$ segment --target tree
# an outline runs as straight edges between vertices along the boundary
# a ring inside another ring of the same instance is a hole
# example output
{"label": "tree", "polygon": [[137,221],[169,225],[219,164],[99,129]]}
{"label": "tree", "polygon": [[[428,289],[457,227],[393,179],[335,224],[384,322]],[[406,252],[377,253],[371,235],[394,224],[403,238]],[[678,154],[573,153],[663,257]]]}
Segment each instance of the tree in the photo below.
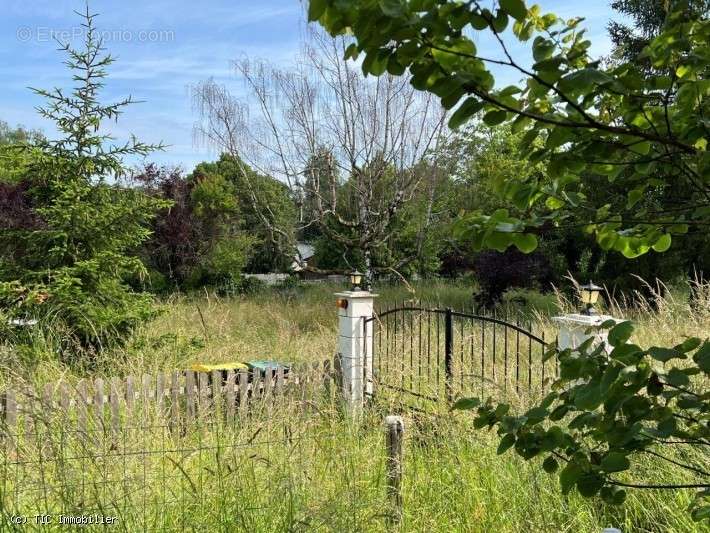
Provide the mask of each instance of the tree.
{"label": "tree", "polygon": [[[236,63],[237,73],[245,80],[248,96],[240,100],[232,97],[226,89],[208,81],[196,88],[195,95],[203,120],[198,131],[209,141],[263,175],[274,176],[286,183],[296,201],[300,217],[296,235],[306,234],[314,226],[336,246],[342,248],[363,262],[351,266],[367,270],[399,268],[405,263],[375,265],[372,260],[386,245],[393,231],[393,222],[399,209],[412,198],[419,185],[430,177],[415,171],[429,167],[417,166],[434,152],[443,135],[444,113],[431,97],[419,94],[403,79],[392,76],[366,81],[342,57],[347,44],[345,40],[333,41],[314,31],[292,70],[283,70],[264,63],[255,63],[245,60]],[[252,189],[252,198],[260,213],[267,215],[270,208]],[[272,233],[288,239],[287,232],[273,225],[264,216],[263,223],[271,227]],[[286,253],[293,255],[293,242]]]}
{"label": "tree", "polygon": [[126,277],[144,274],[144,267],[138,259],[130,255],[150,234],[149,225],[157,210],[167,204],[148,197],[135,189],[121,187],[113,180],[124,173],[122,157],[133,154],[144,155],[160,147],[139,142],[134,138],[125,144],[115,145],[109,135],[101,131],[104,121],[117,119],[123,108],[133,102],[131,97],[107,106],[99,102],[99,95],[113,58],[106,54],[95,28],[95,15],[87,12],[82,14],[84,31],[84,48],[80,50],[62,44],[76,85],[69,94],[61,89],[34,91],[48,101],[39,113],[54,122],[61,135],[58,140],[36,139],[33,145],[40,156],[32,162],[23,179],[17,186],[18,204],[30,215],[26,224],[4,226],[0,236],[0,302],[11,317],[24,318],[31,316],[50,321],[53,328],[64,326],[67,339],[72,339],[83,345],[99,346],[119,339],[135,325],[153,315],[150,297],[133,291],[125,284]]}
{"label": "tree", "polygon": [[256,239],[244,231],[242,214],[238,203],[234,185],[220,174],[207,174],[198,169],[190,176],[183,176],[178,169],[160,168],[154,165],[147,165],[142,172],[131,177],[131,183],[152,197],[168,201],[172,204],[159,212],[153,224],[152,235],[143,245],[141,254],[150,268],[150,286],[155,291],[168,290],[173,288],[192,289],[208,286],[230,291],[238,287],[241,281],[241,274],[250,258]]}
{"label": "tree", "polygon": [[[580,227],[594,235],[599,246],[631,258],[653,251],[664,252],[673,245],[673,235],[707,228],[710,222],[710,158],[708,152],[710,98],[710,23],[705,12],[694,18],[684,2],[672,3],[660,34],[650,40],[638,56],[606,67],[588,56],[589,43],[577,17],[566,22],[520,0],[500,0],[498,10],[486,9],[478,2],[421,1],[347,2],[336,0],[310,0],[308,14],[335,35],[351,31],[357,41],[346,51],[347,58],[364,54],[361,67],[366,74],[401,73],[409,69],[414,87],[438,95],[445,107],[455,109],[448,124],[456,128],[480,113],[489,126],[508,122],[530,146],[528,161],[545,163],[546,180],[505,176],[500,191],[524,216],[511,216],[507,209],[464,216],[460,229],[476,246],[504,250],[513,243],[524,252],[536,249],[538,235],[557,228]],[[710,341],[690,337],[671,347],[643,348],[631,342],[634,326],[626,322],[616,325],[605,323],[613,349],[609,354],[589,341],[576,350],[550,351],[560,361],[560,377],[552,385],[552,393],[523,415],[509,414],[509,405],[469,398],[458,401],[456,408],[477,408],[475,428],[496,427],[501,438],[499,452],[512,448],[525,459],[544,456],[543,468],[550,473],[560,468],[560,484],[566,493],[574,488],[585,497],[599,496],[614,505],[624,501],[626,489],[699,488],[692,515],[695,520],[710,519],[710,474],[685,453],[677,459],[657,450],[681,445],[693,449],[710,445],[710,397],[705,386],[710,375]],[[631,484],[617,478],[643,453],[682,467],[694,478],[685,484]],[[505,30],[513,19],[512,35],[522,42],[532,41],[533,65],[529,67],[511,55]],[[496,88],[490,65],[510,69],[525,77],[522,85]],[[499,48],[500,56],[480,55],[471,35],[486,31]],[[603,179],[624,191],[620,200],[598,189]],[[655,201],[640,202],[649,193]],[[538,138],[545,144],[540,149],[534,145]]]}
{"label": "tree", "polygon": [[253,249],[246,267],[247,271],[260,273],[285,271],[293,261],[293,255],[284,254],[284,250],[290,250],[289,244],[293,241],[297,218],[296,205],[290,191],[284,183],[270,176],[258,173],[236,156],[228,154],[222,154],[217,162],[211,163],[200,163],[192,175],[219,176],[228,181],[231,185],[241,218],[238,227],[242,232],[247,232],[254,237]]}
{"label": "tree", "polygon": [[[663,29],[669,6],[669,2],[650,2],[643,0],[615,0],[611,2],[611,7],[618,12],[632,19],[633,25],[626,24],[616,21],[611,21],[608,25],[608,30],[614,46],[613,56],[626,61],[634,61],[639,57],[652,38],[656,37]],[[710,11],[710,0],[692,0],[687,2],[688,18],[698,18]],[[673,3],[678,4],[678,0],[673,0]],[[647,68],[651,66],[647,64]]]}
{"label": "tree", "polygon": [[44,140],[44,136],[40,132],[32,130],[27,130],[20,126],[12,129],[6,122],[0,120],[0,183],[9,184],[14,184],[25,174],[32,160],[39,155],[35,149],[33,149],[33,145],[40,141]]}
{"label": "tree", "polygon": [[[347,50],[348,58],[363,54],[362,71],[372,75],[410,70],[414,87],[437,95],[445,108],[456,108],[448,124],[456,128],[480,112],[488,125],[510,122],[514,131],[523,131],[531,161],[545,161],[549,183],[510,177],[505,182],[506,197],[522,210],[544,204],[547,212],[523,220],[502,209],[490,214],[471,214],[462,221],[460,231],[469,234],[478,248],[484,245],[500,250],[514,244],[526,252],[536,247],[537,235],[560,228],[578,226],[595,235],[600,246],[631,257],[670,248],[674,235],[705,228],[710,210],[710,191],[707,150],[708,127],[703,118],[708,113],[708,19],[691,19],[681,7],[668,15],[666,28],[643,52],[658,72],[648,74],[633,60],[606,67],[588,56],[589,41],[585,39],[579,17],[565,22],[552,14],[542,14],[537,6],[527,9],[522,0],[506,0],[494,13],[478,3],[426,2],[342,3],[324,0],[310,2],[310,18],[321,22],[333,35],[351,29],[357,40]],[[599,194],[590,202],[587,175],[601,176],[623,188],[625,200]],[[510,54],[506,30],[512,18],[512,35],[524,43],[532,39],[533,64],[530,68]],[[480,56],[468,31],[489,33],[501,56]],[[525,76],[522,85],[496,88],[491,65]],[[660,206],[646,206],[638,202],[651,190],[664,200]],[[533,140],[543,137],[545,145],[537,150]]]}

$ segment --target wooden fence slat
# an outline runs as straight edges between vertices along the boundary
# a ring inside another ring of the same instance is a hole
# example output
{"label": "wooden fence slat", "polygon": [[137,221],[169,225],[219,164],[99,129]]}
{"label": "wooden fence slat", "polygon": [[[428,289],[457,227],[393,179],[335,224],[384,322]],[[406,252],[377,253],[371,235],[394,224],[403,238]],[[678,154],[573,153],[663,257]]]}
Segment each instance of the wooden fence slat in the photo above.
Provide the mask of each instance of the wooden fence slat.
{"label": "wooden fence slat", "polygon": [[204,372],[198,372],[198,416],[200,420],[204,419],[210,411],[210,400],[209,375]]}
{"label": "wooden fence slat", "polygon": [[23,423],[23,432],[25,437],[35,437],[37,432],[35,425],[35,413],[36,409],[33,392],[29,386],[23,386],[20,390],[18,406],[18,410],[22,416],[20,419]]}
{"label": "wooden fence slat", "polygon": [[236,396],[235,395],[235,385],[236,375],[233,370],[229,369],[227,373],[226,382],[226,412],[228,424],[234,421]]}
{"label": "wooden fence slat", "polygon": [[222,375],[221,371],[213,370],[211,374],[212,393],[212,397],[213,409],[215,414],[223,412],[222,407],[223,401],[222,388]]}
{"label": "wooden fence slat", "polygon": [[148,374],[143,374],[141,382],[140,398],[141,400],[141,426],[143,429],[147,428],[149,415],[151,408],[151,400],[154,395],[153,392],[153,377]]}
{"label": "wooden fence slat", "polygon": [[170,393],[171,397],[170,412],[170,426],[172,430],[176,430],[179,426],[180,410],[179,402],[180,392],[180,374],[175,370],[171,375],[171,388]]}
{"label": "wooden fence slat", "polygon": [[102,441],[102,432],[105,427],[104,420],[104,406],[105,390],[103,378],[98,378],[94,380],[94,415],[95,425],[94,429],[96,438],[100,444]]}
{"label": "wooden fence slat", "polygon": [[195,418],[195,372],[189,370],[185,372],[186,391],[186,410],[187,418],[188,422],[193,422]]}
{"label": "wooden fence slat", "polygon": [[135,402],[135,380],[134,376],[130,375],[126,377],[126,414],[127,420],[132,420],[132,418]]}
{"label": "wooden fence slat", "polygon": [[239,406],[240,414],[243,415],[246,413],[248,406],[249,378],[249,374],[246,369],[241,369],[238,374],[239,392]]}
{"label": "wooden fence slat", "polygon": [[276,373],[275,392],[275,396],[281,396],[284,392],[285,380],[284,373],[284,369],[282,365],[278,365]]}
{"label": "wooden fence slat", "polygon": [[122,384],[120,379],[116,377],[111,379],[110,392],[110,397],[109,399],[110,405],[111,427],[114,440],[117,439],[120,432],[121,425],[120,412],[120,403]]}
{"label": "wooden fence slat", "polygon": [[16,393],[12,390],[5,391],[5,424],[9,432],[13,434],[16,430],[17,420],[17,402]]}
{"label": "wooden fence slat", "polygon": [[71,406],[71,396],[69,387],[66,382],[61,382],[59,386],[59,397],[61,407],[64,412],[64,416],[68,419]]}
{"label": "wooden fence slat", "polygon": [[77,429],[81,432],[88,436],[88,421],[87,410],[88,398],[87,385],[86,381],[83,379],[78,382],[76,387],[77,399],[76,403],[77,405]]}
{"label": "wooden fence slat", "polygon": [[273,387],[273,379],[274,369],[271,365],[267,365],[266,369],[264,373],[264,394],[263,394],[265,398],[271,396]]}
{"label": "wooden fence slat", "polygon": [[157,373],[156,392],[156,408],[158,416],[161,421],[164,419],[164,412],[165,392],[167,380],[167,376],[163,372]]}

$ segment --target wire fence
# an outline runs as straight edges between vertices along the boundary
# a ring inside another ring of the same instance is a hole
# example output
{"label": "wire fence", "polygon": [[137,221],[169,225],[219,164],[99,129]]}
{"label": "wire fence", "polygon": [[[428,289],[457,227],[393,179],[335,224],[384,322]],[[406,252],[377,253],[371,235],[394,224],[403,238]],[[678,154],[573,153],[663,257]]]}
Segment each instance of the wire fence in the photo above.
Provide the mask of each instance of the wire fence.
{"label": "wire fence", "polygon": [[135,380],[112,380],[108,391],[101,380],[70,386],[63,383],[51,384],[38,393],[30,388],[5,392],[0,447],[0,506],[2,510],[1,530],[22,529],[31,526],[116,526],[125,531],[228,531],[237,524],[248,530],[251,523],[272,523],[271,512],[278,512],[272,502],[265,500],[253,489],[281,483],[295,471],[308,472],[319,448],[328,447],[337,433],[321,420],[337,418],[335,396],[328,364],[318,364],[253,375],[180,373],[175,387],[160,388],[164,380],[147,376],[134,388]]}

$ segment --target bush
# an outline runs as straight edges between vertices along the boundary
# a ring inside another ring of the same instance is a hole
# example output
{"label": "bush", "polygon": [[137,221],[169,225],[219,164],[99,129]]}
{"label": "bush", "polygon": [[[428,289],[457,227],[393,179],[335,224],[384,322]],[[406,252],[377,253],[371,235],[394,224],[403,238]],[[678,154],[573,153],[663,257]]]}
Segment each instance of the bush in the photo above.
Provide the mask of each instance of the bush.
{"label": "bush", "polygon": [[546,257],[539,253],[524,254],[516,249],[510,248],[504,252],[486,251],[477,254],[474,260],[474,270],[476,274],[479,286],[479,290],[475,296],[477,304],[489,308],[499,302],[504,292],[511,288],[540,289],[546,289],[551,286],[553,279],[552,269]]}

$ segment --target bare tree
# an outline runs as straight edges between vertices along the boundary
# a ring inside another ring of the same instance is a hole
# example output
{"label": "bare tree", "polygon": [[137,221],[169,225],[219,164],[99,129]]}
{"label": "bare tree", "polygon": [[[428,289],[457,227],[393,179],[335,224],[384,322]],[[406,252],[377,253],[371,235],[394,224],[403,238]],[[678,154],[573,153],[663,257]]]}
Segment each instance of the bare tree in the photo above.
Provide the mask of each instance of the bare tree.
{"label": "bare tree", "polygon": [[[193,98],[201,119],[196,126],[198,137],[237,157],[258,172],[284,180],[292,191],[300,213],[300,232],[315,227],[326,236],[349,250],[361,250],[365,271],[371,280],[373,252],[386,245],[392,235],[395,214],[422,186],[433,203],[431,188],[440,180],[436,155],[446,136],[445,113],[434,98],[413,88],[406,77],[384,76],[366,79],[352,63],[343,59],[348,42],[342,39],[335,40],[317,30],[311,30],[292,69],[282,69],[263,61],[240,60],[233,63],[238,76],[244,80],[246,90],[243,96],[233,96],[226,88],[209,79],[193,89]],[[252,201],[269,222],[269,208],[252,188]],[[284,236],[288,233],[284,228],[272,227],[272,233]],[[406,258],[398,264],[378,266],[396,270]]]}

